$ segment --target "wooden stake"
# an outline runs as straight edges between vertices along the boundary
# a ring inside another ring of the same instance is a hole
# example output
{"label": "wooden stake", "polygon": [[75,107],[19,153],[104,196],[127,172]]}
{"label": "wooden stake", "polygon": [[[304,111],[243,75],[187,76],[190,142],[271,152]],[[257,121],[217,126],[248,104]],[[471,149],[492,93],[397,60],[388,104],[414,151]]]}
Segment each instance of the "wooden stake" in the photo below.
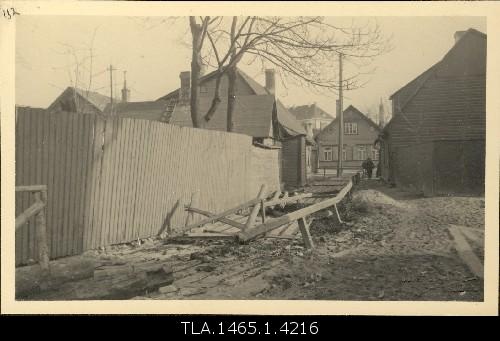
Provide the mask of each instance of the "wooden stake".
{"label": "wooden stake", "polygon": [[[191,198],[190,207],[198,207],[199,197],[200,193],[199,190],[194,192],[193,191]],[[185,226],[189,226],[189,224],[192,224],[194,219],[194,213],[193,211],[189,211],[187,216]]]}
{"label": "wooden stake", "polygon": [[300,218],[298,221],[299,228],[303,238],[305,246],[309,249],[313,249],[314,248],[314,244],[309,230],[309,225],[306,220],[305,218]]}
{"label": "wooden stake", "polygon": [[245,225],[245,229],[243,230],[246,230],[253,226],[254,223],[257,215],[261,206],[261,200],[265,199],[267,186],[263,184],[260,189],[260,190],[256,199],[259,199],[258,203],[254,205],[252,210]]}
{"label": "wooden stake", "polygon": [[[36,240],[38,248],[38,259],[40,266],[43,271],[49,271],[49,254],[47,242],[46,224],[45,213],[45,209],[43,209],[35,216],[36,222]],[[43,191],[41,195],[39,191],[34,194],[36,202],[39,202],[46,206],[46,192]]]}
{"label": "wooden stake", "polygon": [[262,223],[265,223],[266,219],[266,214],[265,212],[266,208],[264,200],[261,200],[261,209]]}

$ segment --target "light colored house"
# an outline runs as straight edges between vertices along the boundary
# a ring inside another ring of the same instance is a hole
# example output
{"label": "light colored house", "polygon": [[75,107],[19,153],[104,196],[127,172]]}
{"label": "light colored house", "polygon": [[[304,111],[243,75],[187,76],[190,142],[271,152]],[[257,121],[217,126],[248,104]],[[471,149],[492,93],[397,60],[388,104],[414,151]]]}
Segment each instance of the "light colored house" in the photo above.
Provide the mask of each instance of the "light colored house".
{"label": "light colored house", "polygon": [[[361,169],[361,163],[369,157],[376,163],[378,159],[378,151],[374,144],[379,134],[380,130],[379,126],[354,106],[351,105],[344,110],[344,133],[343,140],[344,144],[342,152],[343,158],[343,168],[348,169]],[[338,162],[338,148],[339,126],[339,119],[335,118],[332,122],[317,134],[315,138],[317,143],[318,153],[317,167],[321,168],[327,168],[336,169]]]}
{"label": "light colored house", "polygon": [[[236,77],[236,92],[235,107],[233,115],[233,132],[252,136],[255,144],[270,148],[280,148],[280,158],[281,180],[287,188],[300,187],[306,183],[307,179],[306,161],[308,157],[305,146],[315,144],[312,139],[307,137],[307,133],[303,127],[275,95],[275,72],[271,69],[266,70],[265,86],[261,85],[241,70],[237,68]],[[192,123],[190,111],[190,72],[180,72],[180,87],[158,100],[169,104],[168,118],[166,122],[177,125],[191,127]],[[204,129],[226,131],[227,123],[227,102],[228,80],[227,75],[222,75],[219,92],[221,101],[211,119],[204,124]],[[212,103],[217,75],[215,71],[200,78],[199,109],[200,113],[206,113],[210,107]]]}
{"label": "light colored house", "polygon": [[302,125],[307,132],[308,136],[312,137],[329,124],[333,121],[334,117],[330,114],[322,109],[315,103],[314,104],[308,105],[294,106],[289,108],[289,110]]}

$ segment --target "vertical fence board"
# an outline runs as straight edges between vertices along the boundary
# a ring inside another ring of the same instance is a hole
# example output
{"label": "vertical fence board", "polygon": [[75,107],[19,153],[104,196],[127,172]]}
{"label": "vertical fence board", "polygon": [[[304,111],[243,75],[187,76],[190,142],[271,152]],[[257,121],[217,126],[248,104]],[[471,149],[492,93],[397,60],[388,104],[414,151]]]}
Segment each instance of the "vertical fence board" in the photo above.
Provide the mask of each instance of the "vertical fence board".
{"label": "vertical fence board", "polygon": [[[23,172],[26,167],[24,160],[24,152],[25,136],[26,130],[24,127],[24,123],[26,119],[26,115],[19,114],[16,124],[17,129],[16,130],[16,153],[16,172],[15,177],[16,185],[24,185]],[[23,227],[18,228],[15,233],[16,243],[15,247],[16,253],[16,259],[17,263],[19,263],[26,259],[23,258],[23,245],[24,241],[23,234]],[[24,211],[24,206],[24,193],[16,193],[15,198],[17,203],[18,211],[16,212],[16,216]]]}
{"label": "vertical fence board", "polygon": [[132,163],[132,154],[133,138],[132,136],[133,132],[131,128],[131,121],[128,119],[124,119],[123,122],[124,131],[123,156],[123,166],[121,170],[122,174],[122,182],[121,203],[120,207],[122,208],[119,214],[119,224],[120,228],[119,235],[119,239],[122,241],[126,241],[126,231],[129,207],[130,207],[130,203],[128,199],[130,190],[131,174],[130,170]]}

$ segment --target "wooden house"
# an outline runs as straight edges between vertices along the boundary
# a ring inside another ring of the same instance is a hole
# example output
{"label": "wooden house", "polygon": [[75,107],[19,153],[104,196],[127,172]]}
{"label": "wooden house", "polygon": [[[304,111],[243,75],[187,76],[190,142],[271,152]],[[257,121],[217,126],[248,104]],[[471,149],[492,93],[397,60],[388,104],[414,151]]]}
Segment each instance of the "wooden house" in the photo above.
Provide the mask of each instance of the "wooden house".
{"label": "wooden house", "polygon": [[485,34],[473,29],[455,32],[455,43],[443,59],[431,67],[392,95],[393,117],[383,130],[378,141],[381,149],[382,178],[401,187],[409,188],[427,195],[461,193],[484,193],[484,185],[486,112],[486,54],[487,38]]}
{"label": "wooden house", "polygon": [[[292,188],[303,186],[307,181],[306,159],[306,146],[315,143],[312,139],[308,138],[304,128],[279,100],[275,96],[275,77],[274,70],[266,70],[266,86],[261,85],[242,71],[237,68],[235,109],[233,115],[233,132],[248,135],[253,137],[254,144],[267,148],[280,148],[280,158],[281,180],[285,187]],[[160,98],[163,103],[167,103],[166,122],[177,125],[192,127],[189,99],[190,91],[190,72],[180,72],[181,87]],[[227,96],[228,80],[225,74],[221,80],[219,93],[221,100],[212,118],[204,124],[204,129],[226,131],[227,113]],[[200,78],[199,109],[201,113],[206,113],[212,102],[217,74],[213,72]]]}
{"label": "wooden house", "polygon": [[93,91],[89,91],[74,87],[68,87],[48,106],[47,111],[60,111],[84,113],[98,114],[102,114],[105,108],[111,101],[110,97],[101,94]]}
{"label": "wooden house", "polygon": [[[375,164],[378,160],[378,150],[374,144],[379,134],[380,130],[379,126],[368,117],[352,105],[351,105],[343,111],[344,119],[344,133],[343,140],[344,144],[342,152],[343,162],[342,164],[344,169],[361,169],[361,164],[366,158],[371,157]],[[317,145],[318,156],[317,167],[321,169],[336,169],[338,162],[339,119],[337,117],[327,126],[317,134],[315,138]]]}

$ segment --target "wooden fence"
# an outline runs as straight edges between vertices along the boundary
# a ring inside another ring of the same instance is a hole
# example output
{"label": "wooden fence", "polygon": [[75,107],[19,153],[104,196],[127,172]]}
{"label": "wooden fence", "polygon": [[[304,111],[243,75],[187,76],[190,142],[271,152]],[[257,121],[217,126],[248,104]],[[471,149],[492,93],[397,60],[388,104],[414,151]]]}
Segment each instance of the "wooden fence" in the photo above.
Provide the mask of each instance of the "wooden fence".
{"label": "wooden fence", "polygon": [[[277,190],[279,173],[278,166],[261,170],[267,174],[256,175],[260,168],[252,166],[260,153],[253,152],[251,137],[243,135],[222,132],[180,127],[153,121],[126,119],[104,119],[95,115],[60,112],[56,113],[19,108],[16,117],[16,186],[38,184],[47,184],[47,222],[48,242],[51,258],[77,254],[90,249],[152,236],[184,226],[186,217],[184,205],[189,203],[193,192],[200,191],[198,208],[213,212],[218,212],[255,197],[260,187],[253,188],[254,179],[267,179],[269,191]],[[16,230],[16,264],[21,264],[30,259],[36,260],[35,226],[33,220]],[[30,205],[27,193],[16,193],[16,216]],[[267,152],[277,154],[276,149]]]}

